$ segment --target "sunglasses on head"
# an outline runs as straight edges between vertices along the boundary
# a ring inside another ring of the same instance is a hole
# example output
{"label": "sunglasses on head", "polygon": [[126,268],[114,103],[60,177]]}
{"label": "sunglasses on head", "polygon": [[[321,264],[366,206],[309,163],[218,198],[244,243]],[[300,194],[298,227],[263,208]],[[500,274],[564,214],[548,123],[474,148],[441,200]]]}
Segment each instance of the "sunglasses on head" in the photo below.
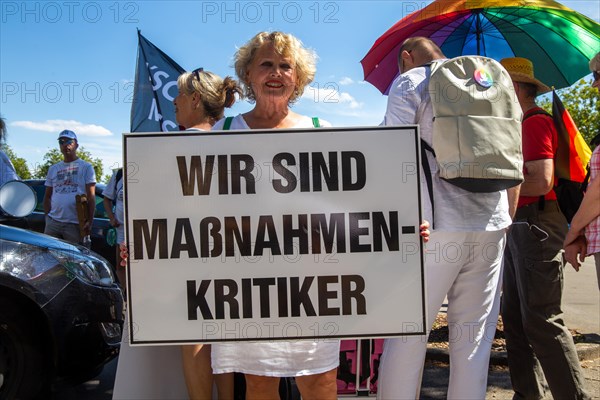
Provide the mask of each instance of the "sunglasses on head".
{"label": "sunglasses on head", "polygon": [[60,145],[64,145],[66,144],[68,145],[73,143],[74,141],[74,139],[59,139],[58,141]]}
{"label": "sunglasses on head", "polygon": [[593,77],[594,81],[598,81],[600,78],[600,71],[593,71]]}
{"label": "sunglasses on head", "polygon": [[200,82],[200,77],[199,73],[202,72],[203,72],[203,66],[192,71],[192,73],[196,79],[197,80]]}

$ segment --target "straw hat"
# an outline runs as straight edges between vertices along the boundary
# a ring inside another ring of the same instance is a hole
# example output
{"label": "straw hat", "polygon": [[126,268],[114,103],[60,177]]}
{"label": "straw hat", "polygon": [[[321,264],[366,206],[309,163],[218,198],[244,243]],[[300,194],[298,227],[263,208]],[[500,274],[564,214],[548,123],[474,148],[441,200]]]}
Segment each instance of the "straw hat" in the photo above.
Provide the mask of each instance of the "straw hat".
{"label": "straw hat", "polygon": [[528,59],[520,57],[514,57],[512,58],[503,58],[500,62],[507,71],[514,82],[519,82],[532,84],[537,87],[537,94],[542,94],[551,91],[551,88],[535,78],[534,75],[533,63]]}

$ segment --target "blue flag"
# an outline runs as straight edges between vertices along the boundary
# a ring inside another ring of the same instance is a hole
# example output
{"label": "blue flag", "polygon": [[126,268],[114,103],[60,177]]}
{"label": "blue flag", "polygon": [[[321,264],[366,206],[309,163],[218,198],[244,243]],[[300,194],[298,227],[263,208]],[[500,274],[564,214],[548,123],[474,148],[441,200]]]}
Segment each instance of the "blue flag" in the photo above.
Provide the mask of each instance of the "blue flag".
{"label": "blue flag", "polygon": [[138,50],[135,81],[130,123],[131,132],[153,132],[176,131],[180,129],[176,121],[173,100],[178,95],[177,78],[185,70],[142,35],[138,29]]}

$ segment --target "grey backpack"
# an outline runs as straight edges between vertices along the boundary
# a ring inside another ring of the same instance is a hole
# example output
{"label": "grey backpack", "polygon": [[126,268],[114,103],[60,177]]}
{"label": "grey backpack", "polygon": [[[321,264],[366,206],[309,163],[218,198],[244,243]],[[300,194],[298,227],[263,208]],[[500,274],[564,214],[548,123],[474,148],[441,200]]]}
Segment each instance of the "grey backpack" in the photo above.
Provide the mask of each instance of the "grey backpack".
{"label": "grey backpack", "polygon": [[521,132],[522,111],[515,94],[511,78],[508,73],[500,63],[490,58],[478,56],[464,56],[432,63],[429,89],[434,113],[432,145],[442,179],[471,192],[492,192],[516,186],[523,181],[523,166]]}

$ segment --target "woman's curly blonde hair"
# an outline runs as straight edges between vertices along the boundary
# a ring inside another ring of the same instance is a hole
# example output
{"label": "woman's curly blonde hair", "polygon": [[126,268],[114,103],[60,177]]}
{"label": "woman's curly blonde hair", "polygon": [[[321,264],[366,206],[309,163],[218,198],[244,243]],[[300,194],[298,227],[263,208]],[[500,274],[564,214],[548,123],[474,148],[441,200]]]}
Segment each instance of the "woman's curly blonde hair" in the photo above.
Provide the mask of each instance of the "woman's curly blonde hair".
{"label": "woman's curly blonde hair", "polygon": [[251,39],[236,52],[234,65],[236,74],[242,85],[245,97],[252,101],[256,100],[251,84],[248,80],[248,69],[254,58],[258,49],[267,43],[272,43],[277,53],[282,56],[290,59],[295,63],[296,75],[296,86],[292,95],[289,100],[289,104],[297,101],[302,95],[306,86],[312,82],[316,73],[316,63],[317,57],[314,51],[305,47],[301,41],[292,35],[277,31],[273,32],[260,32]]}

